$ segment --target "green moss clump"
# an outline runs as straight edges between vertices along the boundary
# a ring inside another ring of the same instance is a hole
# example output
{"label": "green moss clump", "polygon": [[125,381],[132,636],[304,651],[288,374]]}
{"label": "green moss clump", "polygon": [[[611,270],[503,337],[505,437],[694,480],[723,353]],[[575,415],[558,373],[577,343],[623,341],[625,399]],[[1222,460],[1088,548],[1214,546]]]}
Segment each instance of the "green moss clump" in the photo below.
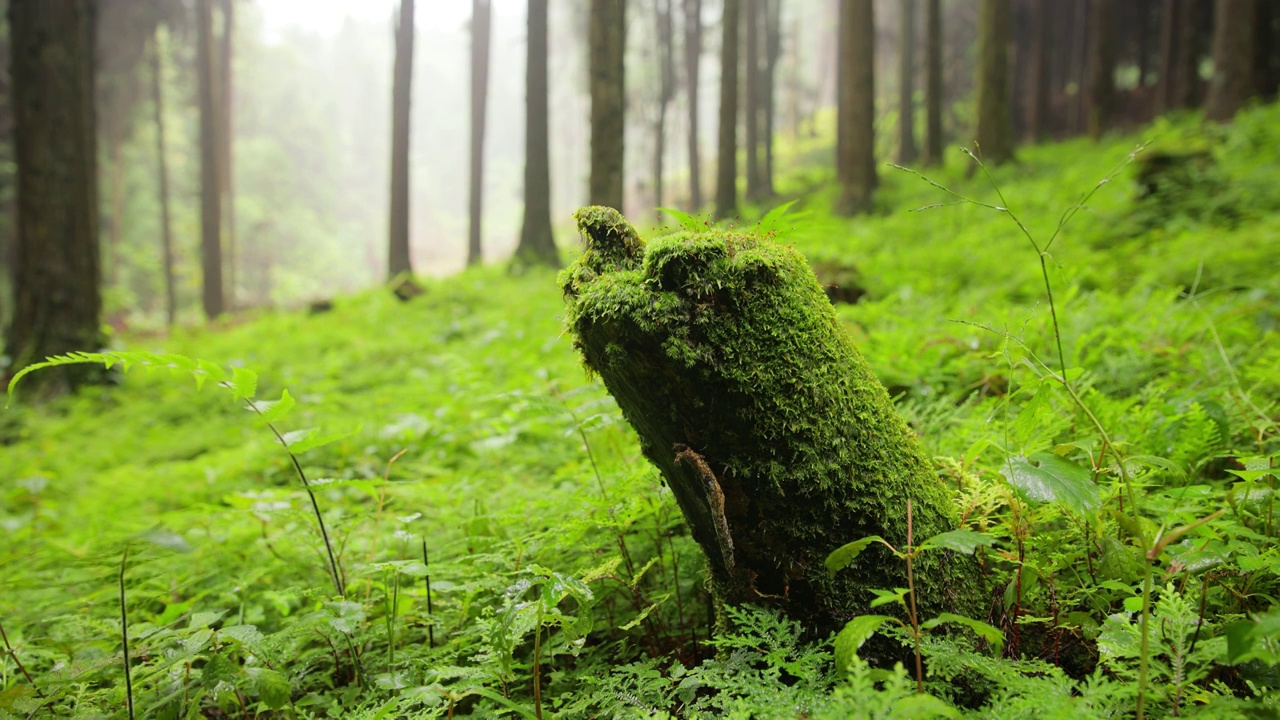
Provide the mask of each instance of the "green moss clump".
{"label": "green moss clump", "polygon": [[[794,250],[759,237],[716,230],[677,233],[645,243],[614,209],[591,207],[576,214],[587,248],[559,277],[568,301],[567,323],[588,369],[598,373],[639,435],[644,453],[661,470],[708,559],[717,595],[725,602],[774,605],[820,634],[836,630],[850,617],[867,611],[872,589],[904,586],[904,566],[881,549],[864,553],[853,568],[831,578],[822,562],[836,546],[874,533],[901,547],[907,541],[906,501],[912,499],[916,542],[956,526],[952,503],[884,389],[853,345],[803,257]],[[977,573],[971,559],[934,554],[918,572],[920,596],[927,609],[966,609]]]}

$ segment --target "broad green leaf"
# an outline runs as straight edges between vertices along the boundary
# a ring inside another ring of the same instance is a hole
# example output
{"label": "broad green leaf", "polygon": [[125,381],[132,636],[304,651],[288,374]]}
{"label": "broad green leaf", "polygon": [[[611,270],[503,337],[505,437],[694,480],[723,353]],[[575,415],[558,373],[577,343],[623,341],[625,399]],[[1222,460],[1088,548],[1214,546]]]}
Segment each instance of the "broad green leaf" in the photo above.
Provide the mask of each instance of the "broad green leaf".
{"label": "broad green leaf", "polygon": [[1253,631],[1257,625],[1252,620],[1242,620],[1228,624],[1223,630],[1227,640],[1227,650],[1226,663],[1234,665],[1247,658],[1254,645]]}
{"label": "broad green leaf", "polygon": [[927,720],[931,718],[944,718],[948,719],[961,717],[959,711],[949,705],[944,701],[932,695],[926,693],[909,695],[901,698],[893,703],[893,718],[910,718],[914,720]]}
{"label": "broad green leaf", "polygon": [[356,431],[329,435],[319,435],[315,428],[291,432],[284,435],[287,447],[294,455],[299,455],[313,449],[328,445],[354,435]]}
{"label": "broad green leaf", "polygon": [[888,545],[880,536],[870,536],[845,544],[829,554],[825,562],[826,568],[829,574],[833,575],[840,570],[846,567],[868,546],[875,541]]}
{"label": "broad green leaf", "polygon": [[758,224],[761,231],[766,232],[776,231],[778,223],[786,216],[789,210],[797,203],[796,199],[777,206],[768,211],[760,220]]}
{"label": "broad green leaf", "polygon": [[276,401],[267,401],[255,403],[261,415],[261,420],[267,424],[275,424],[287,416],[297,403],[286,388],[282,393],[281,398]]}
{"label": "broad green leaf", "polygon": [[893,620],[891,616],[875,615],[863,615],[854,618],[848,622],[836,637],[834,643],[836,668],[838,673],[842,675],[847,672],[858,650],[885,622]]}
{"label": "broad green leaf", "polygon": [[237,399],[252,399],[256,393],[257,383],[258,378],[256,373],[243,367],[232,367],[232,376],[230,380],[226,381],[226,385]]}
{"label": "broad green leaf", "polygon": [[255,686],[259,699],[271,709],[276,710],[286,707],[290,704],[292,688],[290,681],[285,675],[277,671],[265,668],[255,668],[252,673]]}
{"label": "broad green leaf", "polygon": [[985,534],[963,529],[959,529],[938,534],[922,542],[917,549],[921,551],[932,549],[948,549],[968,555],[972,555],[978,547],[989,547],[997,543],[995,539]]}
{"label": "broad green leaf", "polygon": [[1079,465],[1048,453],[1037,453],[1027,457],[1018,456],[1011,458],[1002,468],[1000,473],[1031,502],[1058,502],[1081,516],[1094,511],[1100,506],[1098,487],[1093,482],[1089,471]]}
{"label": "broad green leaf", "polygon": [[910,591],[906,588],[896,588],[893,590],[873,589],[872,591],[877,597],[870,602],[869,607],[874,608],[889,604],[905,604],[905,598]]}
{"label": "broad green leaf", "polygon": [[676,209],[665,207],[659,207],[656,211],[666,214],[676,221],[684,229],[691,232],[695,232],[699,230],[699,221],[689,214]]}

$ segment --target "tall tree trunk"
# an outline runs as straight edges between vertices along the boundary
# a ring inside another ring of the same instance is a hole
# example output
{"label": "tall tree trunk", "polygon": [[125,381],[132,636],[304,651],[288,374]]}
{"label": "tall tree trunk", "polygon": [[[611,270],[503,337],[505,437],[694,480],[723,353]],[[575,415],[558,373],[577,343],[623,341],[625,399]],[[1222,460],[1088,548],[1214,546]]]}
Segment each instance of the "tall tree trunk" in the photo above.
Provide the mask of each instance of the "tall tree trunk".
{"label": "tall tree trunk", "polygon": [[589,186],[589,201],[591,205],[602,205],[622,210],[624,191],[625,75],[625,26],[626,0],[592,0],[589,29],[591,118],[591,160]]}
{"label": "tall tree trunk", "polygon": [[837,210],[842,214],[851,215],[869,210],[876,181],[874,163],[874,63],[875,33],[873,0],[840,0],[837,81],[837,176],[842,188]]}
{"label": "tall tree trunk", "polygon": [[684,14],[684,49],[687,102],[688,148],[690,184],[690,207],[693,212],[700,210],[703,203],[701,183],[701,163],[698,132],[699,124],[699,70],[702,51],[702,39],[701,0],[683,0]]}
{"label": "tall tree trunk", "polygon": [[924,160],[925,166],[936,166],[942,163],[943,148],[942,109],[943,101],[942,44],[941,13],[940,0],[925,0],[925,29],[926,77],[925,85],[926,129]]}
{"label": "tall tree trunk", "polygon": [[1252,95],[1254,88],[1253,78],[1256,7],[1254,0],[1215,0],[1213,51],[1214,71],[1205,110],[1206,119],[1221,122],[1229,121]]}
{"label": "tall tree trunk", "polygon": [[756,200],[760,194],[759,144],[760,97],[759,44],[759,20],[761,0],[742,0],[745,25],[744,61],[745,65],[744,76],[745,89],[744,120],[746,155],[746,197],[750,200]]}
{"label": "tall tree trunk", "polygon": [[1259,0],[1256,9],[1253,79],[1255,87],[1253,93],[1265,102],[1274,101],[1280,88],[1280,8],[1274,2]]}
{"label": "tall tree trunk", "polygon": [[736,214],[736,177],[738,74],[739,0],[724,0],[722,26],[720,96],[717,171],[716,206],[716,218],[727,218]]}
{"label": "tall tree trunk", "polygon": [[223,269],[221,240],[220,157],[218,138],[218,119],[216,71],[214,62],[212,4],[213,0],[197,0],[197,65],[200,123],[201,173],[201,234],[202,302],[204,312],[209,319],[217,318],[224,310]]}
{"label": "tall tree trunk", "polygon": [[559,258],[552,232],[550,201],[548,47],[548,0],[529,0],[527,22],[526,115],[524,186],[524,204],[522,229],[514,260],[517,266],[540,264],[559,267]]}
{"label": "tall tree trunk", "polygon": [[403,273],[412,272],[410,249],[410,143],[411,89],[414,42],[414,0],[400,0],[399,14],[395,34],[396,39],[393,81],[393,99],[388,276],[392,278]]}
{"label": "tall tree trunk", "polygon": [[916,0],[903,0],[900,33],[899,62],[899,121],[898,160],[899,164],[906,165],[913,163],[917,157],[914,124],[915,117],[914,84],[916,41]]}
{"label": "tall tree trunk", "polygon": [[772,197],[774,193],[774,142],[776,111],[776,70],[782,54],[781,29],[781,0],[762,0],[764,6],[763,23],[765,46],[765,64],[761,77],[762,87],[764,156],[761,174],[761,193],[763,197]]}
{"label": "tall tree trunk", "polygon": [[1196,108],[1204,101],[1200,71],[1201,60],[1204,54],[1201,22],[1203,13],[1202,0],[1182,0],[1180,16],[1182,20],[1179,35],[1179,84],[1177,92],[1177,106],[1183,108]]}
{"label": "tall tree trunk", "polygon": [[655,28],[658,45],[657,50],[660,68],[658,110],[654,131],[655,148],[654,155],[654,181],[655,204],[658,208],[664,206],[664,188],[663,179],[664,169],[667,110],[675,94],[674,28],[672,0],[655,0]]}
{"label": "tall tree trunk", "polygon": [[[95,351],[101,347],[101,275],[98,226],[94,91],[94,3],[90,0],[43,0],[9,3],[10,95],[14,117],[13,146],[17,180],[16,197],[15,309],[6,337],[6,351],[12,360],[10,373],[49,356],[75,351]],[[57,393],[93,378],[94,373],[74,370],[33,377],[45,390]]]}
{"label": "tall tree trunk", "polygon": [[1116,26],[1115,14],[1116,10],[1113,0],[1091,0],[1090,18],[1088,35],[1090,39],[1089,51],[1088,116],[1088,132],[1096,141],[1110,125],[1115,103]]}
{"label": "tall tree trunk", "polygon": [[1156,110],[1159,115],[1176,107],[1176,73],[1178,68],[1177,61],[1176,29],[1179,21],[1180,0],[1163,0],[1161,7],[1161,20],[1158,74],[1159,78]]}
{"label": "tall tree trunk", "polygon": [[217,99],[219,123],[220,188],[223,216],[222,230],[225,236],[225,260],[227,272],[226,291],[227,308],[235,310],[236,304],[237,280],[237,242],[235,222],[233,132],[234,102],[233,82],[234,34],[234,0],[222,0],[223,23],[221,40],[219,81],[220,85]]}
{"label": "tall tree trunk", "polygon": [[1136,4],[1138,16],[1138,43],[1136,60],[1138,71],[1137,87],[1141,89],[1147,86],[1150,67],[1150,20],[1152,4],[1151,0],[1139,0]]}
{"label": "tall tree trunk", "polygon": [[1012,9],[1010,0],[981,0],[978,38],[979,58],[977,85],[978,120],[976,133],[980,156],[986,164],[997,165],[1012,159],[1013,154],[1013,136],[1010,109],[1008,51],[1012,29]]}
{"label": "tall tree trunk", "polygon": [[471,40],[470,139],[469,232],[467,266],[473,266],[482,262],[482,234],[484,135],[485,137],[492,9],[491,0],[472,0]]}
{"label": "tall tree trunk", "polygon": [[1067,36],[1071,39],[1068,43],[1072,56],[1072,66],[1071,77],[1075,87],[1075,95],[1070,100],[1068,111],[1068,124],[1070,134],[1077,135],[1085,132],[1087,112],[1086,106],[1088,30],[1089,0],[1081,0],[1070,7],[1075,11],[1071,20],[1072,33]]}
{"label": "tall tree trunk", "polygon": [[158,191],[161,214],[161,237],[166,308],[166,324],[171,327],[175,324],[177,308],[176,297],[168,167],[166,152],[166,133],[164,117],[162,56],[159,39],[159,29],[152,38],[151,67],[152,95],[156,133],[156,146],[158,177]]}
{"label": "tall tree trunk", "polygon": [[1028,135],[1031,140],[1039,142],[1045,140],[1049,134],[1050,72],[1049,53],[1050,41],[1050,0],[1034,0],[1032,10],[1032,31],[1029,74],[1031,83],[1031,90],[1028,95]]}
{"label": "tall tree trunk", "polygon": [[116,287],[120,284],[121,268],[124,259],[122,247],[123,241],[125,201],[125,180],[123,151],[125,140],[122,133],[105,133],[110,155],[109,196],[110,207],[107,271],[106,283],[108,287]]}

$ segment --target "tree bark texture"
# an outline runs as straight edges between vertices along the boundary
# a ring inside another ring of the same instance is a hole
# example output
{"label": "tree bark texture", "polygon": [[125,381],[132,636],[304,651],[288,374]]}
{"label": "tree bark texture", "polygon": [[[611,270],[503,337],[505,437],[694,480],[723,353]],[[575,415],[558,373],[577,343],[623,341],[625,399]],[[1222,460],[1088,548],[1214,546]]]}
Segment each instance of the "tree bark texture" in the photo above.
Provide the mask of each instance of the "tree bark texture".
{"label": "tree bark texture", "polygon": [[701,0],[683,0],[684,18],[684,48],[685,82],[687,102],[687,123],[688,127],[687,148],[689,163],[690,189],[690,210],[695,213],[700,210],[703,204],[701,181],[701,162],[698,132],[699,122],[699,83],[700,61],[702,50],[702,39]]}
{"label": "tree bark texture", "polygon": [[412,271],[410,251],[410,144],[411,92],[414,43],[414,0],[401,0],[395,34],[395,55],[393,75],[393,93],[388,278]]}
{"label": "tree bark texture", "polygon": [[774,169],[774,140],[776,121],[776,72],[782,51],[781,22],[781,0],[760,0],[763,4],[762,13],[762,23],[764,38],[765,63],[761,73],[761,98],[762,108],[763,160],[761,168],[761,197],[771,197],[775,194],[773,185]]}
{"label": "tree bark texture", "polygon": [[514,260],[516,266],[545,265],[559,268],[559,258],[552,231],[550,201],[548,53],[548,0],[529,0],[527,22],[526,113],[524,187],[524,208],[521,234]]}
{"label": "tree bark texture", "polygon": [[925,86],[926,126],[924,160],[925,166],[936,166],[942,163],[943,148],[942,109],[943,102],[942,73],[942,57],[943,43],[940,0],[925,0]]}
{"label": "tree bark texture", "polygon": [[841,185],[841,196],[836,210],[842,214],[850,215],[870,210],[876,180],[874,162],[874,64],[875,34],[873,0],[841,0],[840,4],[837,77],[838,81],[837,104],[837,177]]}
{"label": "tree bark texture", "polygon": [[[901,547],[907,538],[906,501],[913,499],[917,539],[955,528],[951,499],[889,397],[851,341],[805,260],[793,249],[756,236],[718,231],[672,234],[645,244],[622,216],[608,208],[591,207],[576,215],[587,248],[560,278],[568,304],[567,325],[587,368],[600,376],[640,438],[643,453],[661,471],[707,559],[715,595],[723,603],[776,607],[821,637],[868,609],[872,589],[902,586],[902,566],[879,548],[858,558],[852,572],[827,575],[823,559],[842,544],[874,533]],[[930,610],[970,605],[977,569],[968,557],[926,556],[919,595]]]}
{"label": "tree bark texture", "polygon": [[654,127],[654,188],[655,206],[660,207],[664,206],[664,164],[666,148],[666,121],[668,108],[675,95],[675,78],[673,0],[655,0],[654,7],[655,32],[657,40],[657,54],[659,62],[659,83],[658,112]]}
{"label": "tree bark texture", "polygon": [[981,0],[978,43],[979,57],[977,85],[978,119],[976,136],[980,156],[985,164],[998,165],[1011,159],[1013,155],[1013,134],[1011,122],[1008,53],[1012,29],[1012,9],[1010,0]]}
{"label": "tree bark texture", "polygon": [[622,210],[624,189],[625,80],[624,65],[626,35],[625,28],[626,0],[593,0],[591,4],[589,34],[590,56],[591,135],[589,201],[594,205],[603,205]]}
{"label": "tree bark texture", "polygon": [[1156,113],[1161,114],[1176,107],[1175,97],[1177,61],[1176,30],[1179,19],[1180,0],[1163,0],[1161,7],[1160,41],[1158,67],[1159,84],[1157,90]]}
{"label": "tree bark texture", "polygon": [[[98,229],[98,203],[94,92],[94,3],[90,0],[41,0],[9,3],[10,94],[14,116],[13,141],[17,180],[16,207],[15,308],[6,339],[6,351],[12,360],[10,372],[50,356],[75,351],[97,351],[101,346],[101,274]],[[94,375],[83,371],[52,373],[37,381],[53,392],[70,389]]]}
{"label": "tree bark texture", "polygon": [[234,33],[235,23],[234,6],[235,0],[221,0],[223,19],[218,77],[219,89],[217,93],[220,187],[220,200],[222,204],[226,275],[225,293],[227,306],[231,309],[236,308],[237,274],[237,240],[235,224],[234,179],[234,98],[233,85]]}
{"label": "tree bark texture", "polygon": [[898,110],[899,117],[898,160],[899,164],[908,165],[915,162],[917,155],[915,136],[915,103],[914,94],[916,38],[916,0],[903,0],[901,8],[901,21],[899,41],[899,87]]}
{"label": "tree bark texture", "polygon": [[737,213],[736,176],[738,77],[739,0],[724,0],[722,22],[720,95],[716,199],[716,217],[722,219],[731,217]]}
{"label": "tree bark texture", "polygon": [[1041,142],[1049,137],[1050,74],[1049,50],[1051,41],[1049,0],[1034,0],[1032,10],[1031,47],[1029,69],[1031,89],[1027,99],[1028,135],[1031,140]]}
{"label": "tree bark texture", "polygon": [[469,223],[467,266],[478,265],[482,259],[483,181],[484,142],[486,119],[492,9],[490,0],[472,0],[471,42],[470,133]]}
{"label": "tree bark texture", "polygon": [[208,319],[214,319],[224,312],[223,268],[221,226],[221,188],[220,151],[218,139],[219,122],[217,96],[216,68],[214,60],[212,0],[197,0],[197,65],[200,125],[201,177],[201,237],[202,305]]}
{"label": "tree bark texture", "polygon": [[177,306],[174,270],[174,261],[168,166],[166,151],[166,129],[164,117],[163,86],[163,69],[158,29],[151,42],[151,87],[154,115],[158,180],[158,194],[161,213],[161,244],[165,292],[166,324],[171,327],[176,323]]}
{"label": "tree bark texture", "polygon": [[1252,95],[1255,88],[1253,79],[1256,8],[1255,0],[1215,0],[1213,50],[1214,72],[1205,109],[1205,119],[1220,122],[1228,122]]}
{"label": "tree bark texture", "polygon": [[1253,93],[1265,102],[1274,102],[1280,89],[1280,8],[1276,3],[1263,0],[1259,0],[1256,9],[1253,76],[1255,88]]}
{"label": "tree bark texture", "polygon": [[741,0],[745,23],[744,71],[745,98],[744,109],[746,197],[751,201],[760,197],[761,187],[759,156],[760,134],[761,85],[760,78],[760,6],[763,0]]}
{"label": "tree bark texture", "polygon": [[1109,128],[1114,113],[1116,96],[1115,71],[1117,50],[1116,45],[1116,7],[1113,0],[1090,0],[1089,41],[1088,132],[1095,141]]}

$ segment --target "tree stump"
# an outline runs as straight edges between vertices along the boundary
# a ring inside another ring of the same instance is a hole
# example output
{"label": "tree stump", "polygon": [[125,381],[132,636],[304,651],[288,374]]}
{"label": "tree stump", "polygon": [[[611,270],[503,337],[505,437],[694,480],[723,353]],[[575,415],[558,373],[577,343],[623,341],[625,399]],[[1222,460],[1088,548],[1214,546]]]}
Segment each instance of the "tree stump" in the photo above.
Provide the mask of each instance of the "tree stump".
{"label": "tree stump", "polygon": [[[638,434],[644,454],[661,470],[707,559],[715,595],[722,603],[769,605],[798,620],[818,637],[840,629],[850,617],[867,612],[873,589],[906,587],[905,566],[879,544],[863,553],[850,568],[830,577],[823,566],[826,555],[844,543],[875,534],[901,548],[907,544],[907,499],[913,500],[915,543],[956,526],[953,503],[888,394],[854,346],[803,257],[793,249],[753,235],[713,230],[675,233],[645,244],[627,221],[613,209],[591,206],[576,213],[586,250],[560,277],[568,305],[567,324],[587,368],[599,375]],[[925,616],[942,609],[964,612],[976,599],[977,567],[971,557],[929,552],[916,562],[917,593]]]}

